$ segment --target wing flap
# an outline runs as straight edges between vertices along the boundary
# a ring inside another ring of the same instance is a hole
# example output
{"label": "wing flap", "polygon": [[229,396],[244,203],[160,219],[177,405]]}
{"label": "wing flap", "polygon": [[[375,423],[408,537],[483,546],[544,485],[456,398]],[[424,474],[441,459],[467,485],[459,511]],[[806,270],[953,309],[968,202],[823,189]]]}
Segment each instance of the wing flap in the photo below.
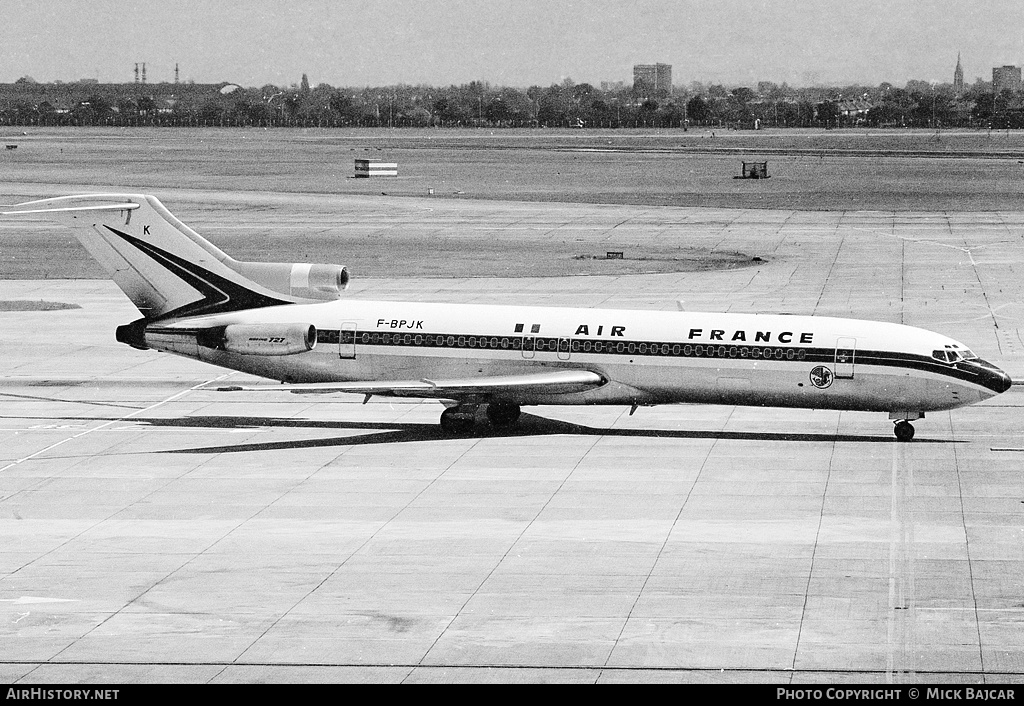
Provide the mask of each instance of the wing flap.
{"label": "wing flap", "polygon": [[494,395],[565,394],[585,391],[602,385],[606,382],[600,374],[587,370],[554,370],[540,373],[445,380],[363,381],[324,383],[305,383],[271,387],[265,386],[239,386],[216,388],[220,391],[286,391],[298,394],[352,393],[383,396],[457,399],[464,397]]}

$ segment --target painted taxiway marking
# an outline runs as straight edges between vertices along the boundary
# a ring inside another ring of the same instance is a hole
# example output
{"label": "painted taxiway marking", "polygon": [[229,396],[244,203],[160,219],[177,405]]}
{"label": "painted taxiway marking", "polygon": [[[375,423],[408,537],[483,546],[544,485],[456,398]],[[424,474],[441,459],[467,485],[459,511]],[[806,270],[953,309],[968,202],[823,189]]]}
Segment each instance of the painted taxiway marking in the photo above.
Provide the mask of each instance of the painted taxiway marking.
{"label": "painted taxiway marking", "polygon": [[1,473],[17,465],[34,458],[70,441],[75,440],[84,436],[107,428],[113,425],[127,421],[134,417],[150,411],[175,400],[206,385],[219,382],[235,373],[230,372],[211,380],[200,383],[149,406],[114,420],[108,421],[52,444],[29,455],[14,461],[0,468]]}
{"label": "painted taxiway marking", "polygon": [[81,428],[87,425],[82,424],[43,424],[41,425],[33,425],[26,428],[28,430],[42,430],[65,429]]}
{"label": "painted taxiway marking", "polygon": [[16,605],[33,604],[58,603],[67,602],[78,602],[78,599],[64,599],[43,597],[23,596],[16,599],[0,599],[0,602],[12,603]]}
{"label": "painted taxiway marking", "polygon": [[890,514],[889,580],[888,604],[886,683],[892,683],[903,675],[916,671],[914,647],[917,643],[916,624],[914,546],[914,520],[911,504],[915,495],[911,451],[906,444],[894,444],[893,449],[890,484],[891,507]]}
{"label": "painted taxiway marking", "polygon": [[[162,432],[181,433],[181,427],[159,427],[150,425],[145,419],[130,426],[107,428],[102,429],[98,427],[89,431],[102,431],[106,433],[117,432],[135,432],[142,431],[158,433]],[[34,426],[18,428],[14,427],[0,427],[0,432],[6,432],[19,433],[82,428],[86,425],[34,425]],[[243,429],[208,428],[196,427],[190,427],[188,432],[236,433],[261,433],[269,431],[268,429],[249,428]]]}

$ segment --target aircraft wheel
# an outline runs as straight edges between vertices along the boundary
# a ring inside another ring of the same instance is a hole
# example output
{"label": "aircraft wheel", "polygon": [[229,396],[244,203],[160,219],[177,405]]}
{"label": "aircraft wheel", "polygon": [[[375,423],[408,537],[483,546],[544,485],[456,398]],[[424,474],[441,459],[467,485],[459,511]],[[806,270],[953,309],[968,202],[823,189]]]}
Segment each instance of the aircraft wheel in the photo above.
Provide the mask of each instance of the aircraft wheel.
{"label": "aircraft wheel", "polygon": [[468,432],[474,427],[474,420],[472,414],[468,415],[457,407],[452,407],[444,410],[441,415],[440,420],[440,425],[443,431],[450,434],[460,434]]}
{"label": "aircraft wheel", "polygon": [[487,406],[487,417],[492,425],[497,428],[506,428],[514,424],[519,418],[521,413],[521,409],[519,405],[513,403],[501,402],[492,403]]}
{"label": "aircraft wheel", "polygon": [[899,442],[907,442],[913,439],[915,432],[913,425],[908,421],[903,420],[896,423],[894,429],[895,436]]}

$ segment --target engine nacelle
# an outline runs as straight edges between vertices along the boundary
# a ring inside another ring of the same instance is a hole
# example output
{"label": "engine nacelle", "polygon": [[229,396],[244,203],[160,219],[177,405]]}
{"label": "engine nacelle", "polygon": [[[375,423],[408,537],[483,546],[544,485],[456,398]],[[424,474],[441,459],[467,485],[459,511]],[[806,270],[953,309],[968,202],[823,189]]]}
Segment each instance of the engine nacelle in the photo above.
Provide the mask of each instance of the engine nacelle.
{"label": "engine nacelle", "polygon": [[231,261],[228,265],[238,273],[269,289],[293,296],[322,300],[335,300],[348,287],[349,275],[346,267],[330,264],[274,263],[260,263]]}
{"label": "engine nacelle", "polygon": [[316,328],[310,324],[293,323],[291,324],[233,324],[201,331],[197,336],[198,345],[209,348],[247,355],[270,356],[282,356],[303,353],[311,350],[315,347],[317,340]]}

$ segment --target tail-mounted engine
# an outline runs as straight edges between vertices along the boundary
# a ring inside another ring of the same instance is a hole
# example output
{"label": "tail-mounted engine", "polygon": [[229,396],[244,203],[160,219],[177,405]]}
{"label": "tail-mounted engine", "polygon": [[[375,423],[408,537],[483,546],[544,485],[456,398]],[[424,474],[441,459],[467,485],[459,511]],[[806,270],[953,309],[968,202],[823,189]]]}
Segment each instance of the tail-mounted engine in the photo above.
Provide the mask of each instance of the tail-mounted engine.
{"label": "tail-mounted engine", "polygon": [[225,263],[241,275],[257,283],[274,291],[298,297],[321,300],[336,300],[348,286],[349,274],[345,267],[331,264],[265,263],[230,261]]}
{"label": "tail-mounted engine", "polygon": [[195,358],[202,358],[202,349],[258,356],[285,356],[303,353],[313,349],[317,342],[317,330],[312,324],[300,323],[234,324],[198,329],[173,326],[165,326],[142,319],[117,328],[117,340],[140,349],[153,349],[177,353]]}
{"label": "tail-mounted engine", "polygon": [[197,335],[197,343],[201,346],[240,354],[264,356],[281,356],[302,353],[312,350],[317,343],[317,332],[313,324],[234,324],[200,331]]}

